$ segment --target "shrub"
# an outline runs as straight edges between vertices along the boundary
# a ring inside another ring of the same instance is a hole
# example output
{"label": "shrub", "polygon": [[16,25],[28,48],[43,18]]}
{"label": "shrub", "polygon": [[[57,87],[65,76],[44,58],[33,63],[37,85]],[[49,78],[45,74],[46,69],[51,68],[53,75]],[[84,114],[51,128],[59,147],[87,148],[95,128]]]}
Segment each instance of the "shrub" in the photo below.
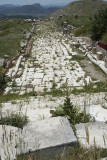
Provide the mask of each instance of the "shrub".
{"label": "shrub", "polygon": [[72,103],[70,102],[70,98],[67,96],[64,102],[64,105],[59,107],[59,108],[54,111],[55,110],[52,110],[50,111],[53,117],[60,116],[66,116],[70,122],[70,123],[74,125],[74,124],[79,123],[85,123],[89,122],[91,117],[90,116],[90,115],[85,113],[85,110],[84,112],[80,112],[78,108],[74,107]]}
{"label": "shrub", "polygon": [[89,34],[90,34],[91,31],[90,26],[84,25],[86,26],[84,26],[80,28],[75,29],[74,31],[74,35],[77,36],[85,36]]}
{"label": "shrub", "polygon": [[92,21],[92,25],[91,23],[92,27],[92,39],[96,40],[100,40],[105,33],[106,33],[107,29],[107,8],[103,10],[101,10],[95,15],[93,20]]}
{"label": "shrub", "polygon": [[0,36],[4,36],[8,34],[9,34],[9,30],[5,30],[1,32],[0,31]]}
{"label": "shrub", "polygon": [[0,67],[0,88],[2,88],[2,87],[5,83],[5,74],[6,70],[4,68]]}
{"label": "shrub", "polygon": [[27,124],[28,120],[27,116],[25,116],[18,114],[11,114],[10,116],[6,117],[1,117],[0,120],[0,124],[3,125],[8,125],[20,128],[23,128],[24,125]]}
{"label": "shrub", "polygon": [[102,37],[101,41],[105,44],[107,44],[107,31]]}

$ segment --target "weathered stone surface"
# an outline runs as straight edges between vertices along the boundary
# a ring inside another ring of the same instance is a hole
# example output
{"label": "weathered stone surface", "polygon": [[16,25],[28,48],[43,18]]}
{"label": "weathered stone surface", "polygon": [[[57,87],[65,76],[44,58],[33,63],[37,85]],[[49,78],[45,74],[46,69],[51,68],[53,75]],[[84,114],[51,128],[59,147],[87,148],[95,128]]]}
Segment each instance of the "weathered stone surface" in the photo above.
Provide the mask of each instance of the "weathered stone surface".
{"label": "weathered stone surface", "polygon": [[69,122],[66,118],[58,117],[56,118],[50,118],[50,119],[33,122],[29,122],[28,125],[23,128],[23,130],[14,127],[6,126],[0,126],[0,155],[2,160],[9,159],[13,160],[16,158],[16,154],[27,153],[29,153],[29,151],[35,152],[35,154],[38,150],[42,155],[42,151],[43,149],[43,154],[45,153],[44,151],[46,150],[48,151],[47,155],[49,154],[51,157],[51,154],[58,154],[63,151],[63,149],[66,145],[70,145],[72,146],[76,144],[77,142],[77,140],[71,127]]}
{"label": "weathered stone surface", "polygon": [[104,122],[106,122],[107,120],[107,109],[105,109],[107,105],[107,103],[103,104],[103,105],[105,108],[102,107],[102,105],[93,105],[87,106],[87,110],[86,108],[88,114],[90,114],[93,118],[94,116],[95,121]]}
{"label": "weathered stone surface", "polygon": [[1,58],[0,59],[0,67],[2,67],[4,65],[5,59]]}
{"label": "weathered stone surface", "polygon": [[12,160],[14,160],[16,157],[17,150],[17,146],[19,143],[21,139],[21,130],[15,127],[7,126],[3,125],[5,126],[0,125],[0,154],[1,160],[9,160],[7,159]]}
{"label": "weathered stone surface", "polygon": [[107,148],[107,124],[103,123],[99,123],[97,122],[95,123],[89,123],[83,124],[85,123],[81,124],[83,123],[79,124],[76,124],[76,134],[79,141],[83,147],[87,147],[88,148],[96,146],[100,148]]}
{"label": "weathered stone surface", "polygon": [[101,52],[97,52],[97,58],[100,60],[102,60],[104,57],[103,53]]}
{"label": "weathered stone surface", "polygon": [[26,39],[29,41],[31,38],[31,33],[30,32],[26,34]]}
{"label": "weathered stone surface", "polygon": [[107,156],[106,158],[99,159],[102,160],[107,160]]}
{"label": "weathered stone surface", "polygon": [[26,126],[23,129],[23,137],[22,148],[22,152],[25,153],[29,152],[29,150],[34,152],[35,151],[40,150],[42,154],[42,150],[47,149],[48,149],[49,152],[51,152],[51,149],[62,146],[65,147],[66,145],[70,145],[72,146],[76,144],[77,142],[77,140],[72,129],[68,120],[66,119],[68,118],[60,117],[54,117],[56,118],[51,118],[47,120],[43,120],[31,123],[30,123]]}
{"label": "weathered stone surface", "polygon": [[96,47],[93,47],[92,49],[92,53],[95,54],[96,54],[97,50]]}

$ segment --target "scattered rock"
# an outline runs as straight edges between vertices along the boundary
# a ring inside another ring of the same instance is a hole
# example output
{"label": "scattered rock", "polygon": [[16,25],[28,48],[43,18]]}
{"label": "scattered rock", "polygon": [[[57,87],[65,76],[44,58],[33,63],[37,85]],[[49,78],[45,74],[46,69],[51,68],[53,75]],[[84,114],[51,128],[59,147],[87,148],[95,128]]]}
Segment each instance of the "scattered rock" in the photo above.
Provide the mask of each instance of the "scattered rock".
{"label": "scattered rock", "polygon": [[97,52],[97,56],[98,60],[102,60],[104,57],[103,53],[101,52]]}
{"label": "scattered rock", "polygon": [[92,48],[92,53],[95,54],[96,54],[97,50],[97,48],[95,47]]}

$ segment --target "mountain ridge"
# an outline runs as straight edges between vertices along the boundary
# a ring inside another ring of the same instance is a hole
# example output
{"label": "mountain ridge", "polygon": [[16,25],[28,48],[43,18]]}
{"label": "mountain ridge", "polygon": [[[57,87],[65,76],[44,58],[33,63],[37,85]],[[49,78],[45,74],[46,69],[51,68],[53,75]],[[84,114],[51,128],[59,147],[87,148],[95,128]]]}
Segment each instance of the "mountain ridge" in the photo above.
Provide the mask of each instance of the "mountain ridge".
{"label": "mountain ridge", "polygon": [[56,7],[52,7],[46,8],[38,3],[37,3],[30,5],[16,6],[12,7],[14,6],[11,7],[11,4],[9,7],[4,5],[0,5],[0,14],[8,16],[19,15],[23,15],[38,16],[45,16],[54,12],[60,8]]}

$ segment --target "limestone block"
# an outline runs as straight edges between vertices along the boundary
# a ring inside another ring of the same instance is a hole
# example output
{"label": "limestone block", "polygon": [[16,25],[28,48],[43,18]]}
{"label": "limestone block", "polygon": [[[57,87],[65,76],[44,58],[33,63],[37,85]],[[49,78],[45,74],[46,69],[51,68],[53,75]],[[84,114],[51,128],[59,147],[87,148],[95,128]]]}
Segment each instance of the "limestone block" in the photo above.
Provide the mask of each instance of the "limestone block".
{"label": "limestone block", "polygon": [[34,76],[34,78],[41,79],[43,78],[44,74],[45,73],[35,73]]}
{"label": "limestone block", "polygon": [[[104,109],[100,104],[94,105],[94,104],[86,107],[86,112],[92,116],[95,120],[96,121],[102,122],[106,122],[107,120],[107,109]],[[106,107],[107,104],[102,104]]]}
{"label": "limestone block", "polygon": [[96,46],[95,48],[94,46],[92,49],[92,54],[96,54],[97,50]]}
{"label": "limestone block", "polygon": [[100,60],[102,60],[104,57],[103,53],[101,52],[97,52],[97,58]]}
{"label": "limestone block", "polygon": [[[66,119],[68,118],[58,117],[54,117],[56,118],[52,118],[45,120],[38,121],[36,122],[30,123],[26,126],[23,129],[23,138],[22,147],[22,152],[25,153],[29,151],[29,150],[33,151],[33,152],[40,149],[41,155],[43,150],[48,148],[49,149],[49,153],[48,154],[54,149],[55,150],[57,148],[56,152],[57,151],[59,150],[57,149],[63,146],[64,148],[66,145],[70,145],[72,146],[77,143],[77,140],[72,129],[68,120]],[[26,147],[23,147],[24,146],[23,144],[25,144]]]}
{"label": "limestone block", "polygon": [[85,123],[77,124],[75,125],[76,129],[76,134],[79,141],[82,146],[88,148],[96,146],[97,147],[102,148],[106,148],[107,150],[107,124],[105,123],[95,122],[97,123]]}

